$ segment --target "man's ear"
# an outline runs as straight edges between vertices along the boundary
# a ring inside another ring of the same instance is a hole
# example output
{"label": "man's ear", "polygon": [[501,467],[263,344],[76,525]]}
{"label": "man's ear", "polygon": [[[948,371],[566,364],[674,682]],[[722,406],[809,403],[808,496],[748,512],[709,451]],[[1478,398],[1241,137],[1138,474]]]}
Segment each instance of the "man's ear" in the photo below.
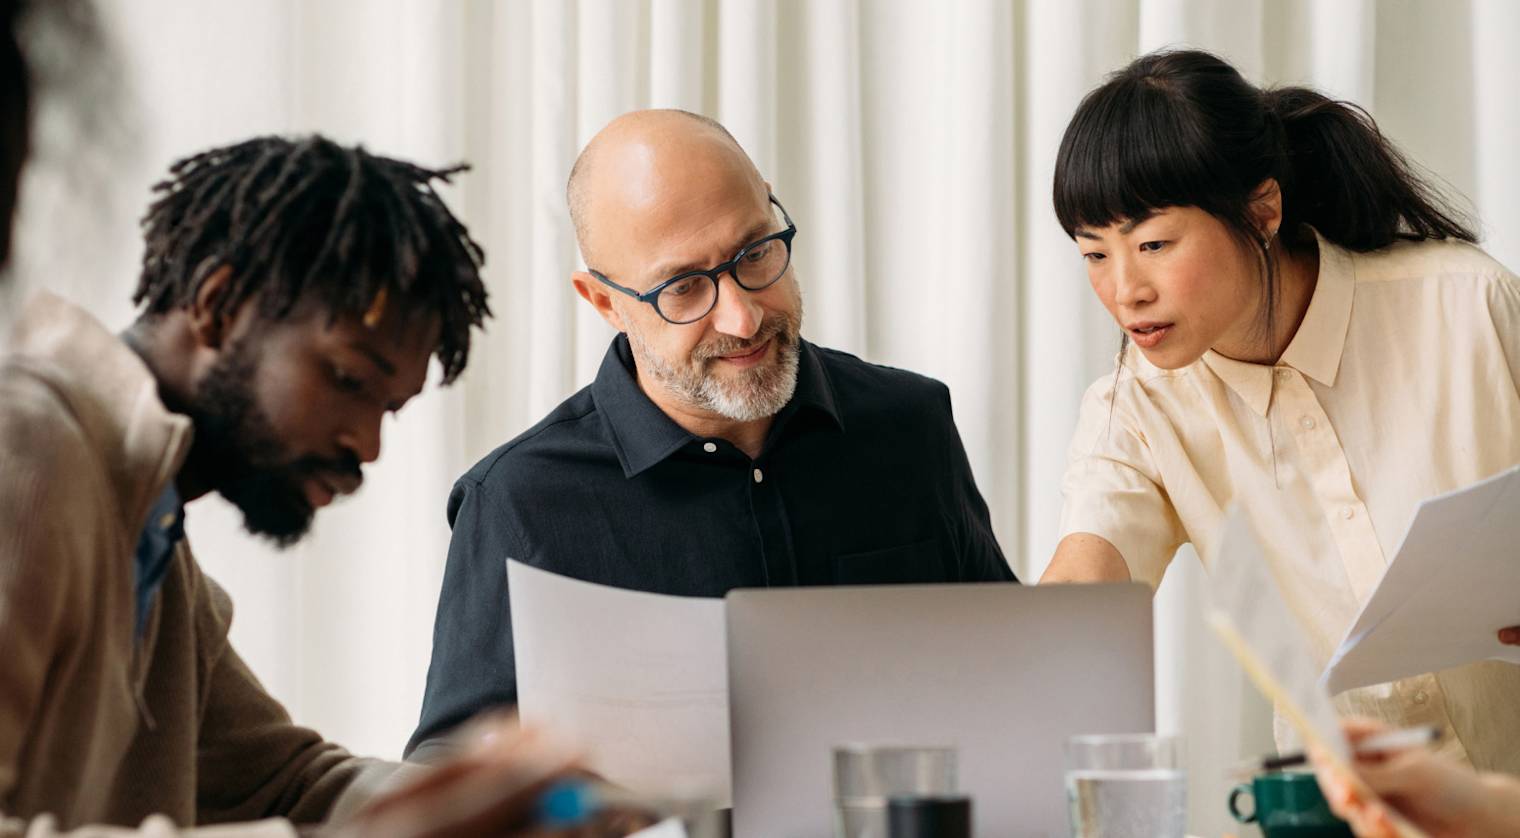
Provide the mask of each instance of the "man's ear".
{"label": "man's ear", "polygon": [[578,295],[584,299],[615,329],[620,332],[626,332],[627,329],[621,316],[612,304],[611,291],[587,271],[574,271],[571,278],[572,284]]}
{"label": "man's ear", "polygon": [[212,349],[219,349],[227,338],[227,333],[231,325],[232,315],[221,312],[221,304],[230,290],[232,275],[231,267],[225,264],[216,268],[202,280],[197,289],[189,311],[192,332],[200,346]]}
{"label": "man's ear", "polygon": [[1252,218],[1264,239],[1269,240],[1278,232],[1283,216],[1283,198],[1279,183],[1273,178],[1267,178],[1258,185],[1250,197],[1249,208]]}

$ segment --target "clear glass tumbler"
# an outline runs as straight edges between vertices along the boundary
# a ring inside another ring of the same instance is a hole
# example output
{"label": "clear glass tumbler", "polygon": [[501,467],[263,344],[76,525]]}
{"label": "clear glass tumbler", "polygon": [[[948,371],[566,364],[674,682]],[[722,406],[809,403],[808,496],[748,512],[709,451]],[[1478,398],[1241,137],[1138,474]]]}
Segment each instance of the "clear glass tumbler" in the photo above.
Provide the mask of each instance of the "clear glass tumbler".
{"label": "clear glass tumbler", "polygon": [[942,796],[956,793],[956,754],[954,748],[945,746],[869,745],[847,745],[834,748],[835,838],[888,838],[888,802],[894,796]]}
{"label": "clear glass tumbler", "polygon": [[1073,736],[1066,744],[1066,787],[1073,838],[1184,838],[1186,823],[1186,795],[1185,744],[1180,736],[1149,734]]}

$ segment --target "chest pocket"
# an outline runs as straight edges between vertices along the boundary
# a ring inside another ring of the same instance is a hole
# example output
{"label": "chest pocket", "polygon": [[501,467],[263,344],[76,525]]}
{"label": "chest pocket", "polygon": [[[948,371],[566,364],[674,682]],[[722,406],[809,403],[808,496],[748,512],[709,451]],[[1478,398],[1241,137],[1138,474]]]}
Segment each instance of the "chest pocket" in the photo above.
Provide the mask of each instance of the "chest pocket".
{"label": "chest pocket", "polygon": [[901,584],[954,582],[961,580],[957,564],[946,550],[941,538],[935,537],[903,545],[860,552],[834,555],[833,562],[835,585]]}

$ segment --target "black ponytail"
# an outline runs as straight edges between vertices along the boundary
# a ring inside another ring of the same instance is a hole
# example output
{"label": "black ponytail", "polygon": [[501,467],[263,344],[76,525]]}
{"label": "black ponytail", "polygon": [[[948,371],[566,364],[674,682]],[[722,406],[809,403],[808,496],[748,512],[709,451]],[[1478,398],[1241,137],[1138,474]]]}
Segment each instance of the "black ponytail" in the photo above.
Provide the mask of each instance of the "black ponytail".
{"label": "black ponytail", "polygon": [[1263,336],[1272,336],[1279,295],[1277,260],[1267,232],[1257,228],[1250,210],[1252,194],[1268,178],[1277,181],[1283,200],[1282,246],[1290,250],[1313,245],[1296,237],[1299,223],[1311,224],[1328,241],[1354,251],[1376,250],[1401,239],[1477,239],[1460,214],[1446,205],[1361,108],[1298,86],[1264,91],[1246,81],[1235,68],[1213,54],[1197,50],[1161,50],[1136,59],[1082,99],[1063,136],[1055,167],[1053,198],[1057,217],[1069,237],[1080,228],[1102,228],[1169,207],[1197,207],[1220,219],[1243,246],[1256,254],[1262,272]]}
{"label": "black ponytail", "polygon": [[1261,231],[1249,229],[1249,200],[1255,188],[1268,178],[1278,181],[1284,201],[1284,231],[1301,222],[1313,225],[1328,241],[1355,251],[1374,250],[1401,238],[1477,240],[1462,215],[1447,206],[1362,109],[1299,86],[1261,91],[1222,59],[1200,50],[1161,50],[1136,59],[1083,99],[1067,128],[1059,150],[1054,181],[1054,209],[1068,236],[1079,227],[1102,227],[1169,206],[1195,206],[1214,214],[1248,240],[1260,239]]}
{"label": "black ponytail", "polygon": [[1284,198],[1284,228],[1293,229],[1301,222],[1310,224],[1328,240],[1351,250],[1364,252],[1384,247],[1399,239],[1453,239],[1474,242],[1477,238],[1466,222],[1439,201],[1436,192],[1382,134],[1369,114],[1354,104],[1332,100],[1309,88],[1287,87],[1265,91],[1263,99],[1271,119],[1280,124],[1285,165],[1279,179]]}

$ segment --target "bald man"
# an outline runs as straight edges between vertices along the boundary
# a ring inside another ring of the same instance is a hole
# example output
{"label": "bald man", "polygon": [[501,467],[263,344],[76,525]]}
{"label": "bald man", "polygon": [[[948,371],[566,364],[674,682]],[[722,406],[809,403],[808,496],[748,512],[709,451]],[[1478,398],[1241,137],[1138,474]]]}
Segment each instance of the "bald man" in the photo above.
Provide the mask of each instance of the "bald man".
{"label": "bald man", "polygon": [[456,482],[447,507],[453,531],[420,724],[407,750],[414,760],[434,757],[439,736],[484,708],[515,703],[517,694],[504,558],[510,557],[564,575],[634,590],[714,598],[741,587],[1016,580],[996,542],[952,417],[948,388],[937,381],[813,345],[802,339],[803,297],[790,255],[799,230],[744,151],[717,122],[676,110],[625,114],[605,127],[584,149],[569,179],[568,200],[586,270],[570,276],[575,291],[618,331],[595,380],[528,431],[490,454]]}

